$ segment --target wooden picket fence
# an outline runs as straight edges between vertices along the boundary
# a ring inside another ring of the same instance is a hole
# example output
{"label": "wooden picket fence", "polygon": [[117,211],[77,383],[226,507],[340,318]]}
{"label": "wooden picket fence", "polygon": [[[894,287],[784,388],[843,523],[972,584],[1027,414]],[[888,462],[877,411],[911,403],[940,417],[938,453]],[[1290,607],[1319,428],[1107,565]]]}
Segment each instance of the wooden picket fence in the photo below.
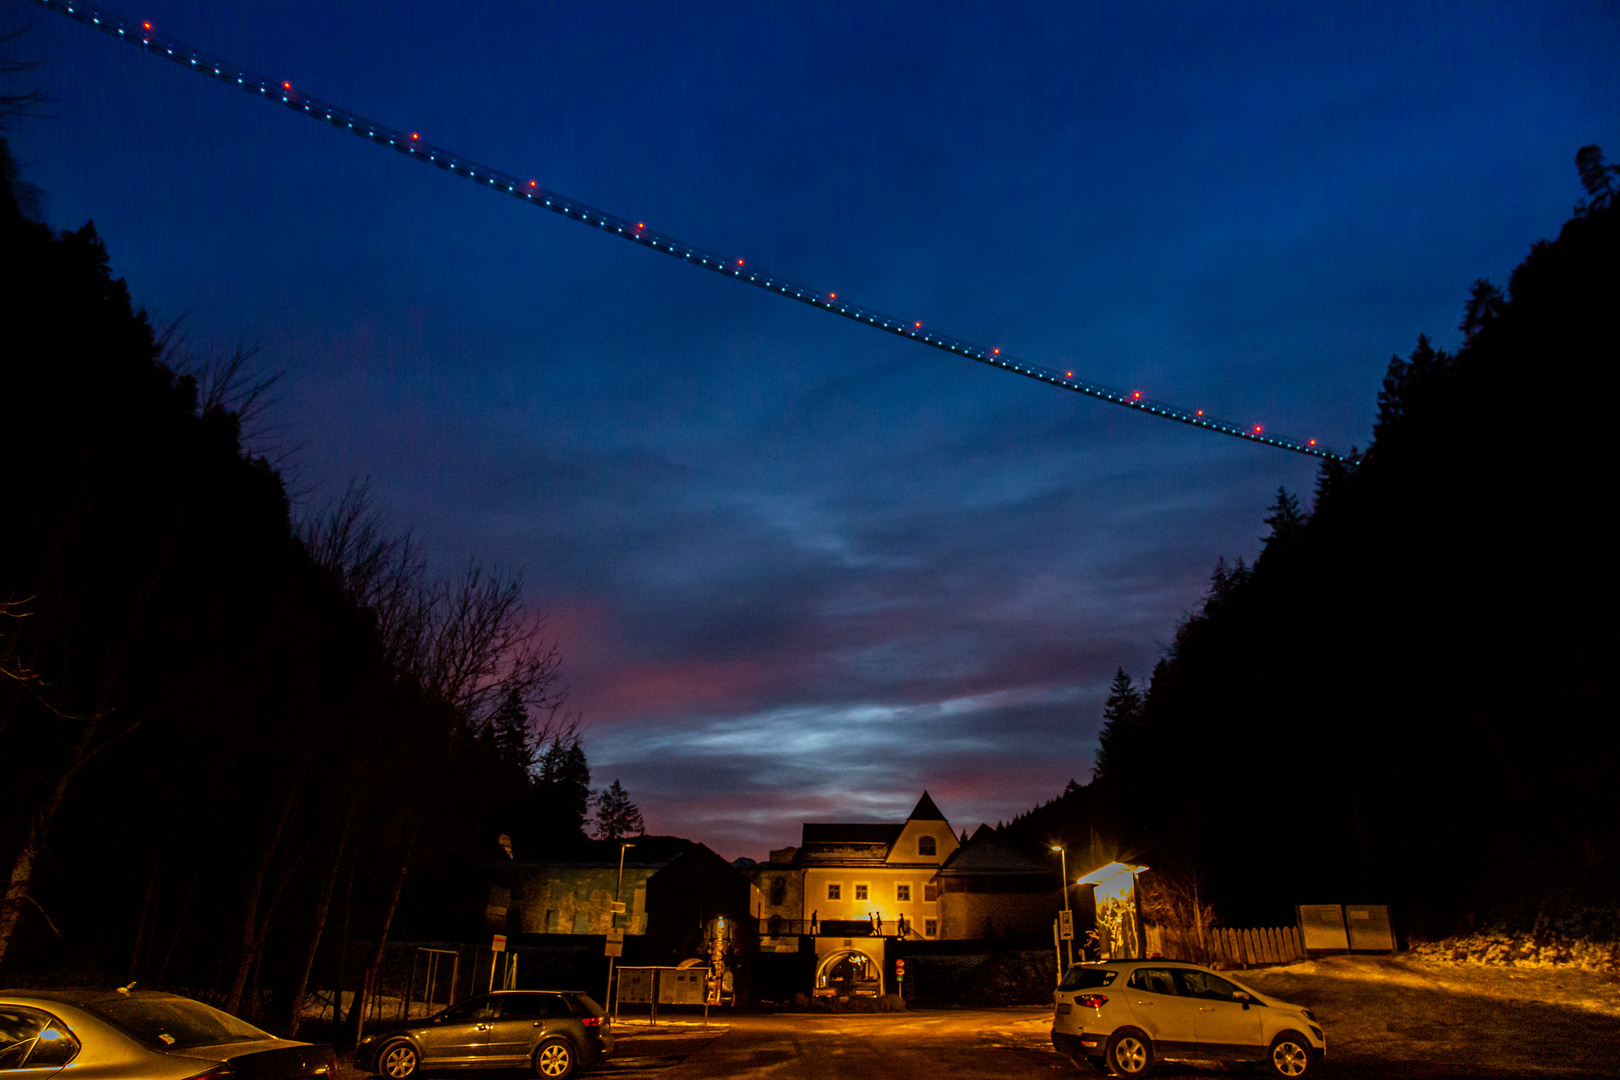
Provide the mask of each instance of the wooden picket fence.
{"label": "wooden picket fence", "polygon": [[1177,935],[1166,933],[1164,928],[1150,925],[1146,928],[1148,952],[1171,958],[1206,963],[1206,957],[1198,954],[1207,951],[1207,961],[1234,968],[1287,964],[1307,958],[1296,927],[1238,929],[1219,927],[1211,930],[1206,934],[1204,950],[1184,945]]}

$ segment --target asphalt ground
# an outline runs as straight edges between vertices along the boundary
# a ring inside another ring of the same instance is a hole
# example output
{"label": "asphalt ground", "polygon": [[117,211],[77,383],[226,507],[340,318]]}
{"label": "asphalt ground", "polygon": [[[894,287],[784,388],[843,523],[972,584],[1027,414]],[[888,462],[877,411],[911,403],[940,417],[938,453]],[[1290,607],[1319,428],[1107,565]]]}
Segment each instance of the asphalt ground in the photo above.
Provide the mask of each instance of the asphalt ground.
{"label": "asphalt ground", "polygon": [[[1509,1078],[1620,1078],[1620,982],[1602,974],[1562,971],[1467,970],[1419,964],[1392,958],[1349,957],[1232,975],[1262,991],[1313,1008],[1327,1030],[1329,1051],[1323,1077],[1338,1080],[1505,1080]],[[1057,1054],[1050,1044],[1051,1008],[933,1010],[880,1014],[823,1014],[717,1011],[706,1026],[700,1016],[670,1011],[655,1028],[639,1018],[623,1017],[614,1025],[615,1054],[596,1075],[612,1080],[688,1080],[692,1078],[933,1080],[1094,1076]],[[1246,1075],[1234,1067],[1210,1064],[1160,1063],[1159,1077]],[[364,1080],[345,1068],[337,1080]]]}
{"label": "asphalt ground", "polygon": [[[1321,1075],[1339,1080],[1483,1080],[1620,1077],[1620,980],[1590,972],[1452,968],[1381,957],[1346,957],[1233,975],[1262,991],[1314,1009],[1328,1034],[1328,1060]],[[1051,1049],[1051,1007],[923,1011],[867,1015],[717,1013],[709,1030],[684,1018],[652,1029],[622,1021],[615,1029],[618,1049],[606,1073],[616,1077],[715,1077],[781,1080],[870,1077],[880,1080],[1090,1076]],[[1233,1065],[1165,1062],[1155,1072],[1162,1077],[1245,1075]]]}
{"label": "asphalt ground", "polygon": [[[1000,1078],[1067,1075],[1073,1067],[1050,1049],[1050,1007],[1019,1009],[967,1010],[865,1015],[776,1014],[734,1014],[725,1018],[727,1028],[707,1033],[693,1030],[650,1035],[621,1026],[614,1029],[619,1048],[603,1075],[681,1080],[691,1077],[828,1080],[848,1078],[939,1080],[948,1077]],[[677,1062],[669,1059],[684,1050],[690,1055]]]}

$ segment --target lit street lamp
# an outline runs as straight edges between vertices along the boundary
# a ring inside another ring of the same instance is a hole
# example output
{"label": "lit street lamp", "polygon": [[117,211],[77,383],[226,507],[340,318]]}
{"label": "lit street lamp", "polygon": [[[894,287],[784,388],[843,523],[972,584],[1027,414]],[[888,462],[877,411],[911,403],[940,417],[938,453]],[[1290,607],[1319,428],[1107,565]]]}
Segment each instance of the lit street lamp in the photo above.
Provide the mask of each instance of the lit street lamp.
{"label": "lit street lamp", "polygon": [[[1070,912],[1066,866],[1066,848],[1061,845],[1052,845],[1051,850],[1060,854],[1060,869],[1063,897],[1063,911]],[[1065,939],[1066,967],[1072,967],[1073,963],[1072,953],[1073,927],[1071,913],[1070,918],[1070,937]]]}

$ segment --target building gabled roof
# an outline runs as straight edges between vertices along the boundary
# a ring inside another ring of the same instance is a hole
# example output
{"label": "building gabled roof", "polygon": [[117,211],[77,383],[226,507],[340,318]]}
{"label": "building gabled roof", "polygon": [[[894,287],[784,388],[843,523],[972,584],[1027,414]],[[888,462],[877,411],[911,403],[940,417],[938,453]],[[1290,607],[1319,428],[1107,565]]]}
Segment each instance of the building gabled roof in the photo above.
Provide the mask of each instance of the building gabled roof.
{"label": "building gabled roof", "polygon": [[898,823],[806,823],[802,826],[802,841],[793,860],[800,865],[837,865],[880,864],[886,862],[910,823],[938,821],[949,825],[926,791],[906,821]]}
{"label": "building gabled roof", "polygon": [[925,790],[916,806],[910,814],[907,820],[947,821],[945,817]]}
{"label": "building gabled roof", "polygon": [[1025,875],[1050,875],[1054,891],[1060,886],[1059,863],[1047,857],[1047,853],[1038,847],[1013,840],[986,825],[981,825],[967,843],[957,848],[939,871],[941,877]]}
{"label": "building gabled roof", "polygon": [[882,823],[804,823],[802,834],[802,845],[833,844],[839,845],[860,844],[876,844],[891,845],[904,829],[904,824]]}

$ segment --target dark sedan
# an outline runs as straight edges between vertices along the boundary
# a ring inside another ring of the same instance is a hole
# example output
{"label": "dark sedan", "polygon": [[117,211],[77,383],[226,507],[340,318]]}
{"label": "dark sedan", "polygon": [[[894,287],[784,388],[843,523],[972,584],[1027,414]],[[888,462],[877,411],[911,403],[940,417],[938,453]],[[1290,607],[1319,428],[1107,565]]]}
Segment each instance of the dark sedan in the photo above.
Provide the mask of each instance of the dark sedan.
{"label": "dark sedan", "polygon": [[48,1080],[60,1073],[77,1080],[328,1080],[336,1066],[332,1047],[280,1039],[229,1014],[189,998],[150,990],[0,990],[0,1076]]}
{"label": "dark sedan", "polygon": [[578,1070],[598,1064],[611,1053],[613,1045],[609,1022],[603,1009],[584,992],[513,990],[491,993],[464,1000],[430,1017],[367,1036],[357,1050],[356,1065],[381,1074],[387,1080],[406,1080],[420,1070],[482,1068],[529,1069],[548,1080],[561,1080]]}

